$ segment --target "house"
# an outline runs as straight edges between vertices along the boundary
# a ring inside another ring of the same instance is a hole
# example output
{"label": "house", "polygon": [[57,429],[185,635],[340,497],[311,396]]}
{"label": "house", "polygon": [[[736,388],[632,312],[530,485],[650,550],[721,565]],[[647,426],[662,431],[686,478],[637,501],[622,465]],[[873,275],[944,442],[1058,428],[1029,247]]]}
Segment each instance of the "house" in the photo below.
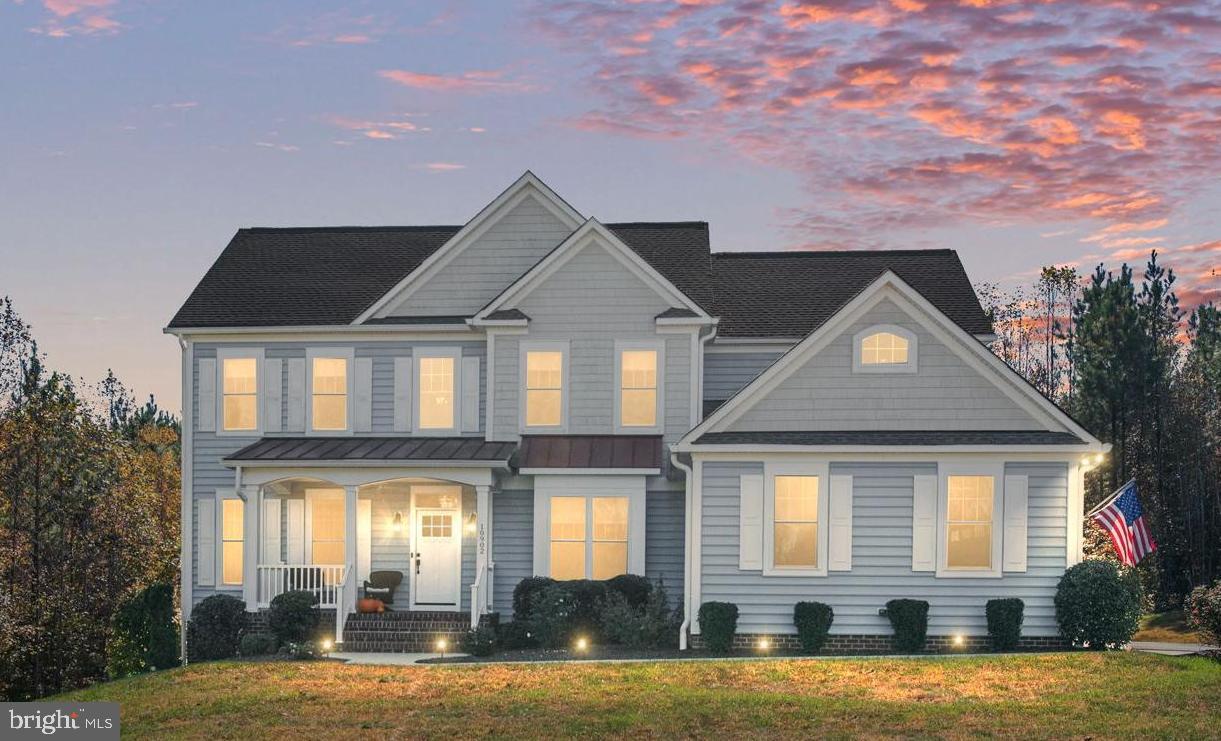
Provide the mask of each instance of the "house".
{"label": "house", "polygon": [[742,641],[765,635],[791,641],[794,602],[817,599],[835,608],[834,638],[849,648],[891,633],[879,610],[892,597],[929,600],[931,636],[985,636],[985,600],[1011,596],[1025,599],[1028,641],[1055,637],[1053,595],[1059,575],[1082,557],[1083,474],[1107,448],[988,351],[992,328],[952,250],[848,252],[711,252],[706,222],[604,223],[584,216],[528,172],[462,226],[284,228],[239,230],[166,328],[182,346],[183,429],[182,594],[185,612],[210,594],[231,593],[256,614],[286,588],[309,588],[335,616],[337,639],[351,647],[388,648],[372,617],[350,617],[363,582],[378,571],[402,579],[383,622],[457,630],[492,612],[510,614],[513,587],[528,575],[599,579],[630,572],[661,580],[684,608],[683,641],[699,640],[698,605],[715,599],[739,605]]}

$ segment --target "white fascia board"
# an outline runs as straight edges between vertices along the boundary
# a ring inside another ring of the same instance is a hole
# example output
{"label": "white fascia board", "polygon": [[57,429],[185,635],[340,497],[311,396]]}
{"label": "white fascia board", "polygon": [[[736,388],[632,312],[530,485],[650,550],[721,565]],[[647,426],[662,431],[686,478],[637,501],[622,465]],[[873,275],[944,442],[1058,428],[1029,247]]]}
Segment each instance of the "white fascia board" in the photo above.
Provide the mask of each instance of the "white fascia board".
{"label": "white fascia board", "polygon": [[[222,464],[228,468],[244,469],[248,471],[261,468],[426,468],[477,468],[508,469],[508,463],[500,461],[437,460],[375,460],[371,459],[341,460],[244,460],[222,459]],[[411,439],[405,435],[403,439]]]}
{"label": "white fascia board", "polygon": [[406,298],[492,225],[500,215],[515,206],[531,194],[537,196],[540,203],[571,229],[576,229],[583,221],[582,215],[530,171],[526,172],[482,209],[455,234],[398,283],[357,317],[352,323],[360,325],[376,315],[393,301]]}
{"label": "white fascia board", "polygon": [[887,270],[824,323],[764,371],[683,437],[681,443],[690,443],[706,432],[719,431],[743,414],[762,396],[771,391],[835,338],[854,320],[885,298],[917,310],[931,320],[924,327],[987,378],[1003,393],[1037,419],[1055,422],[1093,445],[1101,446],[1101,442],[1041,394],[1009,367],[892,271]]}
{"label": "white fascia board", "polygon": [[855,456],[888,455],[910,455],[933,456],[948,454],[1001,453],[1050,455],[1057,458],[1074,459],[1082,455],[1108,452],[1109,445],[1084,444],[1078,445],[952,445],[940,446],[918,445],[830,445],[734,444],[710,444],[676,443],[670,449],[676,453],[721,454],[740,457],[744,455],[767,454],[787,454],[798,455],[826,453],[831,454],[849,454]]}
{"label": "white fascia board", "polygon": [[525,468],[519,469],[519,474],[524,475],[612,475],[653,476],[660,475],[660,468],[650,468],[646,469],[638,468],[546,468],[540,467],[538,468]]}
{"label": "white fascia board", "polygon": [[477,340],[483,335],[479,329],[464,325],[412,325],[408,331],[401,326],[365,325],[360,326],[343,325],[316,327],[267,327],[182,329],[166,330],[167,334],[197,343],[220,342],[350,342],[358,340],[378,341],[449,340]]}
{"label": "white fascia board", "polygon": [[489,314],[525,297],[548,277],[597,238],[603,246],[610,247],[608,252],[661,296],[695,312],[698,318],[712,320],[708,314],[613,233],[594,218],[590,218],[539,262],[493,299],[475,315],[474,321],[483,321]]}

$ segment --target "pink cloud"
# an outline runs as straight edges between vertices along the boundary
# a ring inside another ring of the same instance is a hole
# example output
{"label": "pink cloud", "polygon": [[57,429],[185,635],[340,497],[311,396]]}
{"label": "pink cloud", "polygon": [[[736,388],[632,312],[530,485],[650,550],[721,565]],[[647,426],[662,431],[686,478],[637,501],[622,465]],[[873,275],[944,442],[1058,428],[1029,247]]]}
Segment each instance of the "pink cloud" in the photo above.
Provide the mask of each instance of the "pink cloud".
{"label": "pink cloud", "polygon": [[29,31],[54,37],[65,37],[77,35],[112,34],[122,29],[122,25],[113,16],[117,0],[43,0],[42,5],[53,16]]}
{"label": "pink cloud", "polygon": [[378,71],[380,77],[407,87],[440,92],[474,93],[495,92],[528,92],[534,90],[533,86],[519,81],[503,80],[503,73],[499,71],[470,71],[455,75],[444,75],[392,69]]}
{"label": "pink cloud", "polygon": [[434,162],[423,165],[424,169],[433,172],[450,172],[465,169],[466,165],[462,164],[443,162]]}

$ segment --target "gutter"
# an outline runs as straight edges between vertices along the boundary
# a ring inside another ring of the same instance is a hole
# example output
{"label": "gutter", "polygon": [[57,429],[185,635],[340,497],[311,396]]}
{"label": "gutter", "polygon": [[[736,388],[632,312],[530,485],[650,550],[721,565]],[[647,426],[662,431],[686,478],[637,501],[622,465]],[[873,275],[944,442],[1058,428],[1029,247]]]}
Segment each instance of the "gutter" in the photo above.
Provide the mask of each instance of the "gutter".
{"label": "gutter", "polygon": [[672,452],[670,458],[671,464],[683,471],[685,480],[685,516],[684,527],[686,534],[684,541],[684,589],[683,593],[684,605],[683,620],[679,628],[679,650],[686,650],[688,646],[688,631],[690,627],[692,618],[691,591],[692,569],[692,535],[691,531],[693,519],[692,514],[693,505],[692,490],[693,471],[691,467],[681,462],[677,452]]}

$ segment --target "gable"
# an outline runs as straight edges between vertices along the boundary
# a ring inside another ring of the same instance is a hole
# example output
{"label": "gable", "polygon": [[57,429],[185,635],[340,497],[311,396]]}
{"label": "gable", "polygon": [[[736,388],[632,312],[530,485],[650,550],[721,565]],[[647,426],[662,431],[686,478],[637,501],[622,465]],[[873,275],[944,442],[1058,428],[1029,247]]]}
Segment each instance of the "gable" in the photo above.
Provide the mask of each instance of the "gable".
{"label": "gable", "polygon": [[[1096,447],[1101,443],[894,273],[889,270],[845,304],[830,319],[807,336],[685,436],[684,445],[708,433],[880,431],[891,425],[891,431],[946,431],[999,430],[1065,433]],[[877,324],[897,325],[896,332],[910,332],[919,345],[916,367],[902,374],[852,373],[854,335]]]}
{"label": "gable", "polygon": [[560,243],[573,230],[534,194],[529,194],[502,214],[479,236],[449,260],[416,289],[400,299],[388,303],[376,316],[471,316]]}
{"label": "gable", "polygon": [[[1003,392],[987,375],[975,369],[931,332],[918,318],[898,306],[893,299],[886,299],[873,306],[724,429],[730,431],[921,430],[1046,430],[1045,424]],[[854,336],[876,325],[896,326],[915,334],[918,361],[915,373],[871,373],[853,372]]]}

